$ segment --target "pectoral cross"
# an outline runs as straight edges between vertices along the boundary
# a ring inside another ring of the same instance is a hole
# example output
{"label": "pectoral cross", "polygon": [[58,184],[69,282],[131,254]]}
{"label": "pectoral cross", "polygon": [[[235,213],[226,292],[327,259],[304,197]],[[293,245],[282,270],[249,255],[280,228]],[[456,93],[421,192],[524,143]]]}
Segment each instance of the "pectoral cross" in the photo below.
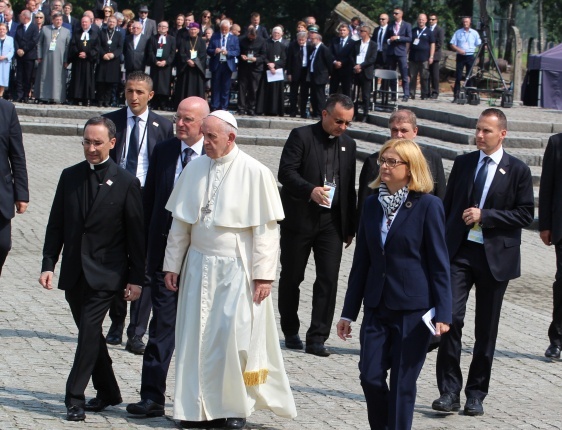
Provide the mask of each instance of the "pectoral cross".
{"label": "pectoral cross", "polygon": [[84,47],[88,46],[87,45],[87,40],[84,40],[83,43]]}

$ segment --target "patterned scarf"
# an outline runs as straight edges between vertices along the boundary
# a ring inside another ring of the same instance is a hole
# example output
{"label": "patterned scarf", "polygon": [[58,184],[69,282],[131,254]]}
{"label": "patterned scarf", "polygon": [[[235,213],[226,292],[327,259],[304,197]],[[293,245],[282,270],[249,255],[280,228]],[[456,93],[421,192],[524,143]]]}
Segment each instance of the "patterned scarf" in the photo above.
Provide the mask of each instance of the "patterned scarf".
{"label": "patterned scarf", "polygon": [[408,192],[408,185],[406,185],[402,188],[398,190],[395,194],[390,194],[387,185],[381,181],[379,189],[379,196],[378,198],[385,213],[387,218],[387,227],[390,228],[391,224],[396,213],[400,207]]}

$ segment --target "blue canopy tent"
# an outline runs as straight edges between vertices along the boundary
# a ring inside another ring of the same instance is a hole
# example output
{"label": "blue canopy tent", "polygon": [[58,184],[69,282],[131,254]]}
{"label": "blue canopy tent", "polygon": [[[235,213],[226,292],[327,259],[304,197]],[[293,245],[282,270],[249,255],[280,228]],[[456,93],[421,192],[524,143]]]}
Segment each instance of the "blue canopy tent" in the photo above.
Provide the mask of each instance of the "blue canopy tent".
{"label": "blue canopy tent", "polygon": [[522,94],[522,99],[525,105],[538,106],[562,110],[562,44],[560,44],[538,55],[531,55],[528,60],[528,68],[523,85]]}

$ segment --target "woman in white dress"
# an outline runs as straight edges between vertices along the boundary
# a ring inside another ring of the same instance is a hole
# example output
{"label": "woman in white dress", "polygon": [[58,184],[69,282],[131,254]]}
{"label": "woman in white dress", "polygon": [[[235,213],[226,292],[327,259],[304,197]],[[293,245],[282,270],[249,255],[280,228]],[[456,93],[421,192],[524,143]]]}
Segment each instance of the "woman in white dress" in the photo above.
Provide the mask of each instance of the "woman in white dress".
{"label": "woman in white dress", "polygon": [[0,98],[3,97],[4,89],[9,86],[10,71],[12,58],[14,54],[14,41],[12,37],[7,35],[7,25],[4,23],[0,23]]}

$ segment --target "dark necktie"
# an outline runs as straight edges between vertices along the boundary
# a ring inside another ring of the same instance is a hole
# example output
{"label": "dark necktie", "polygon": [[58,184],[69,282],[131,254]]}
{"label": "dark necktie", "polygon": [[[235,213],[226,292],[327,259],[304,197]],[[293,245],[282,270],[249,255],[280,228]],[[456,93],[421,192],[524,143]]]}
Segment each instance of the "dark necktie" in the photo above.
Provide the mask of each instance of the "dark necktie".
{"label": "dark necktie", "polygon": [[482,163],[483,163],[479,170],[477,174],[474,182],[473,195],[473,203],[475,207],[480,207],[480,203],[482,196],[487,177],[488,171],[488,165],[491,160],[491,158],[487,156],[483,158]]}
{"label": "dark necktie", "polygon": [[226,39],[224,35],[222,36],[221,47],[223,48],[225,47],[225,43]]}
{"label": "dark necktie", "polygon": [[182,171],[186,166],[191,160],[194,153],[194,151],[193,149],[188,147],[189,148],[185,148],[182,152],[182,157],[181,161],[182,165]]}
{"label": "dark necktie", "polygon": [[140,129],[139,124],[139,116],[133,116],[134,124],[131,130],[129,141],[129,145],[127,155],[126,170],[136,176],[138,162],[139,150],[139,133]]}
{"label": "dark necktie", "polygon": [[344,40],[342,37],[341,42],[341,48],[345,47],[344,46]]}

